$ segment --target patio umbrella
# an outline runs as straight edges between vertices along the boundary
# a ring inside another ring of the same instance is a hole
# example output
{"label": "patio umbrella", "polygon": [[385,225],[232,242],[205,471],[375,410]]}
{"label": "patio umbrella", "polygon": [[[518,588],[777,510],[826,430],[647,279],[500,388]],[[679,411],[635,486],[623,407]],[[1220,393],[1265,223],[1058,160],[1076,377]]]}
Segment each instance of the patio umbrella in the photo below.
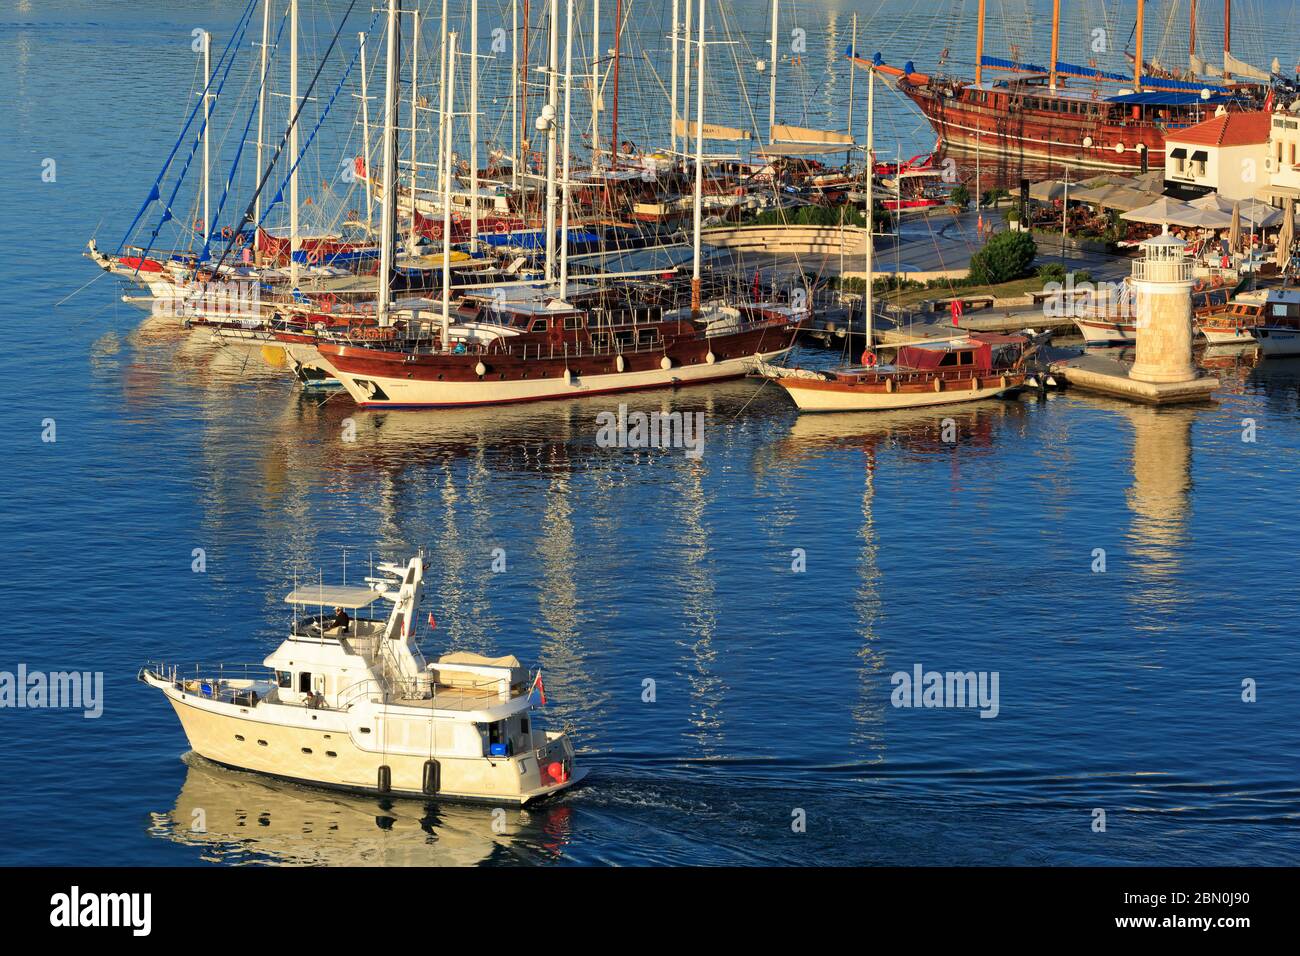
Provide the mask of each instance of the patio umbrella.
{"label": "patio umbrella", "polygon": [[1230,212],[1216,209],[1210,209],[1191,207],[1193,211],[1190,217],[1192,221],[1184,224],[1203,228],[1218,229],[1229,228],[1233,217]]}
{"label": "patio umbrella", "polygon": [[1233,203],[1232,217],[1229,229],[1229,249],[1235,253],[1240,244],[1241,234],[1241,206],[1240,202]]}
{"label": "patio umbrella", "polygon": [[1189,202],[1188,204],[1196,208],[1214,210],[1230,214],[1237,205],[1225,199],[1217,192],[1211,192]]}
{"label": "patio umbrella", "polygon": [[1282,223],[1278,238],[1276,260],[1279,267],[1284,269],[1290,258],[1290,249],[1294,241],[1295,227],[1294,200],[1288,196],[1284,202]]}
{"label": "patio umbrella", "polygon": [[[1039,201],[1047,202],[1062,199],[1066,193],[1067,184],[1060,180],[1048,180],[1031,184],[1029,191],[1030,198]],[[1074,189],[1071,187],[1072,199]],[[1078,184],[1071,184],[1074,188]]]}
{"label": "patio umbrella", "polygon": [[1122,213],[1121,219],[1160,225],[1166,228],[1170,225],[1189,226],[1200,226],[1204,224],[1200,218],[1206,214],[1206,210],[1199,210],[1183,202],[1163,196],[1150,204]]}
{"label": "patio umbrella", "polygon": [[1164,173],[1163,169],[1156,169],[1133,178],[1133,184],[1138,188],[1146,191],[1155,192],[1160,192],[1164,187]]}
{"label": "patio umbrella", "polygon": [[1126,185],[1101,185],[1071,193],[1070,199],[1106,208],[1124,211],[1131,211],[1150,204],[1157,196]]}
{"label": "patio umbrella", "polygon": [[1251,198],[1240,203],[1242,220],[1257,228],[1265,228],[1276,224],[1281,220],[1282,211],[1268,204]]}

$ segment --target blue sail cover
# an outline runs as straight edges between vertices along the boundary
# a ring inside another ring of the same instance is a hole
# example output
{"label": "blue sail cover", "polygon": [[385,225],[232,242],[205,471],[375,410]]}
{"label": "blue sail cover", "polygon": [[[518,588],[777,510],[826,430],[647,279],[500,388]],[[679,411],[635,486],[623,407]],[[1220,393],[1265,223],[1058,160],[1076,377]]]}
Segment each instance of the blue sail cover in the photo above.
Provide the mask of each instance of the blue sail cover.
{"label": "blue sail cover", "polygon": [[[1150,76],[1143,76],[1143,84],[1160,87],[1162,90],[1191,93],[1199,96],[1201,90],[1208,88],[1212,94],[1226,95],[1228,91],[1224,86]],[[1057,74],[1093,79],[1099,79],[1118,82],[1132,82],[1132,75],[1104,71],[1091,67],[1057,61]],[[984,55],[981,60],[982,65],[997,69],[1046,74],[1050,72],[1048,67],[1036,64],[1021,63],[1008,59]]]}

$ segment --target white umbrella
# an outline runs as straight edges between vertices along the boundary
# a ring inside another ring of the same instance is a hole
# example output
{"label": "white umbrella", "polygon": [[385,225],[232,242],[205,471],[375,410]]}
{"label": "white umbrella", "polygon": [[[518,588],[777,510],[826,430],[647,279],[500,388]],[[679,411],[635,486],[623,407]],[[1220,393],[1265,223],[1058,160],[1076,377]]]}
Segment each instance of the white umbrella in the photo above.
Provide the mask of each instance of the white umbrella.
{"label": "white umbrella", "polygon": [[[1029,191],[1030,198],[1039,201],[1051,201],[1063,198],[1068,185],[1062,180],[1048,180],[1031,184]],[[1075,188],[1079,184],[1072,184]]]}
{"label": "white umbrella", "polygon": [[1264,228],[1280,223],[1282,216],[1282,210],[1257,200],[1249,199],[1241,201],[1241,214],[1243,222],[1248,224],[1255,228]]}
{"label": "white umbrella", "polygon": [[1165,226],[1174,225],[1191,227],[1204,225],[1201,218],[1208,211],[1196,209],[1188,204],[1162,195],[1159,199],[1147,205],[1122,213],[1121,219]]}
{"label": "white umbrella", "polygon": [[1234,207],[1234,203],[1224,198],[1217,192],[1211,192],[1188,202],[1189,206],[1204,210],[1208,209],[1231,214]]}

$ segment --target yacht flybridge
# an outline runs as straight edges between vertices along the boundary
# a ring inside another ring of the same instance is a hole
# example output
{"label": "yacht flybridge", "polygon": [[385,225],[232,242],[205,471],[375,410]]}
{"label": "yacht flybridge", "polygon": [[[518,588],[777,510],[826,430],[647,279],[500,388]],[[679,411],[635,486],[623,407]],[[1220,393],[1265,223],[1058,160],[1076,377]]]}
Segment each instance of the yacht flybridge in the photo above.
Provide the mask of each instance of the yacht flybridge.
{"label": "yacht flybridge", "polygon": [[[153,662],[140,670],[139,680],[159,689],[173,705],[194,752],[215,763],[313,785],[398,796],[446,798],[524,804],[578,784],[586,772],[574,768],[574,751],[568,736],[535,727],[531,702],[540,685],[514,657],[489,658],[470,653],[450,653],[428,662],[414,639],[425,564],[419,555],[405,564],[380,564],[364,586],[311,586],[296,589],[285,598],[294,609],[293,633],[260,665],[172,665]],[[374,612],[385,604],[392,605],[386,616]]]}

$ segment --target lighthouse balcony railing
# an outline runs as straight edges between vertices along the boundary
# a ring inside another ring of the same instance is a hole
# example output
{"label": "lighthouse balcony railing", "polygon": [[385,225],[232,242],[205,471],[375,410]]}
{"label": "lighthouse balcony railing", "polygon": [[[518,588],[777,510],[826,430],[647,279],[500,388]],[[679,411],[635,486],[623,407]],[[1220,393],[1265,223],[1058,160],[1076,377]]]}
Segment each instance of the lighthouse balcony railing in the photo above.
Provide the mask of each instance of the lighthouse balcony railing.
{"label": "lighthouse balcony railing", "polygon": [[1194,265],[1193,260],[1185,258],[1152,258],[1134,260],[1132,278],[1139,281],[1175,283],[1192,281]]}

